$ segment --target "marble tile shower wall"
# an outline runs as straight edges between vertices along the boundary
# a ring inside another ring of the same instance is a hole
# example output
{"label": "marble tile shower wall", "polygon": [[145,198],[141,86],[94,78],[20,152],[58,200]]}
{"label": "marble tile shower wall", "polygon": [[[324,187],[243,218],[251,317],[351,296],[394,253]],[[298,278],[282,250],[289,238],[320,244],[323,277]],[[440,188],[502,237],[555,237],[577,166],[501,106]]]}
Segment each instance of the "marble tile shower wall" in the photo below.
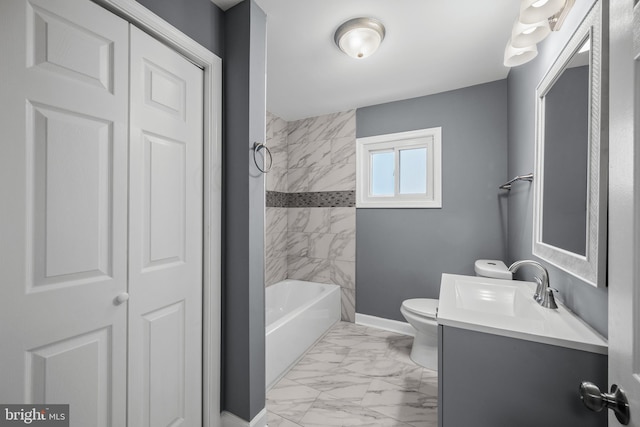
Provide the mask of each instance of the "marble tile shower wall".
{"label": "marble tile shower wall", "polygon": [[338,113],[305,119],[289,123],[288,138],[288,191],[292,193],[304,192],[337,191],[355,190],[355,110],[343,113]]}
{"label": "marble tile shower wall", "polygon": [[[268,286],[283,280],[287,278],[287,207],[272,207],[266,206],[265,229],[265,285]],[[288,126],[287,122],[267,111],[266,124],[266,144],[272,154],[273,160],[273,167],[265,177],[266,191],[284,194],[288,191],[287,176],[288,151],[287,146]]]}
{"label": "marble tile shower wall", "polygon": [[[336,284],[341,285],[342,297],[342,319],[353,322],[355,318],[355,205],[338,197],[339,202],[335,204],[311,203],[305,207],[267,208],[267,286],[282,279],[284,269],[288,278]],[[286,127],[286,154],[278,149],[274,152],[274,169],[286,159],[286,171],[277,171],[271,179],[267,174],[267,190],[290,193],[319,193],[318,199],[329,198],[333,192],[355,192],[355,142],[356,134],[355,111],[349,111],[289,122]],[[282,120],[270,114],[268,118],[267,145],[271,148],[282,144]],[[282,241],[282,231],[286,224],[286,241]],[[287,214],[284,221],[282,211]]]}

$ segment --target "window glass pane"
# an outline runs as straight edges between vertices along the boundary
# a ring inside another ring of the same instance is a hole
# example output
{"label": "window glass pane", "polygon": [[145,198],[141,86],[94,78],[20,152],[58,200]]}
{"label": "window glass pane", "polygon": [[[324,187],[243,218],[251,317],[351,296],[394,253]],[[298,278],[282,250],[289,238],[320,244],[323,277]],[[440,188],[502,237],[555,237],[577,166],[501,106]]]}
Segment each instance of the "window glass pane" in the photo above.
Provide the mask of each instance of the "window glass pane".
{"label": "window glass pane", "polygon": [[385,196],[394,195],[394,152],[371,152],[371,190],[373,196]]}
{"label": "window glass pane", "polygon": [[427,152],[426,148],[418,148],[414,149],[400,150],[400,194],[426,194],[427,190]]}

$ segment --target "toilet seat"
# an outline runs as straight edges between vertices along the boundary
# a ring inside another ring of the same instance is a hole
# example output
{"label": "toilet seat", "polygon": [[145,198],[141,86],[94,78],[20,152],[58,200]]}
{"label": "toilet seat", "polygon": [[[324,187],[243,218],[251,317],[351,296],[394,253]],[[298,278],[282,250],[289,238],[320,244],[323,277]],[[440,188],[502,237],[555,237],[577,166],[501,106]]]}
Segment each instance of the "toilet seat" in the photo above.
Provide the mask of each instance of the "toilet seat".
{"label": "toilet seat", "polygon": [[403,301],[402,306],[404,309],[414,314],[434,319],[436,318],[438,304],[439,300],[438,299],[422,298],[416,298]]}

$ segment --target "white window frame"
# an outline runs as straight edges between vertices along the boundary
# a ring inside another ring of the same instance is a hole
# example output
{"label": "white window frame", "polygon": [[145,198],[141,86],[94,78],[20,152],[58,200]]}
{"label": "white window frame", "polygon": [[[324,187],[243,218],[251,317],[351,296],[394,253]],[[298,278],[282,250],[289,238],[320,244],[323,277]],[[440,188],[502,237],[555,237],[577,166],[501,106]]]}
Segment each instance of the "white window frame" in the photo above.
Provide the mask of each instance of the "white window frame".
{"label": "white window frame", "polygon": [[[356,197],[356,208],[442,208],[441,147],[442,127],[425,129],[361,138],[356,139],[356,177],[357,182]],[[399,194],[399,151],[414,148],[427,148],[427,195],[415,194]],[[395,151],[395,165],[394,169],[395,183],[395,195],[383,196],[372,196],[371,191],[371,152]]]}

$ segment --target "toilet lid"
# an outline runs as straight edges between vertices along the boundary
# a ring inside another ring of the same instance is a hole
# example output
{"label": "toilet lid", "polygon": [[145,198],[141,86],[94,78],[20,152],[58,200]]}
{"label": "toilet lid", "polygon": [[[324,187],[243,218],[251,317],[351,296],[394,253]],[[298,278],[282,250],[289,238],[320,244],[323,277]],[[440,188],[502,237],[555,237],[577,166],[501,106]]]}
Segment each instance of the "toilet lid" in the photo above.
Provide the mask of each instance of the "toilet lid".
{"label": "toilet lid", "polygon": [[437,299],[417,298],[413,299],[405,300],[402,305],[405,309],[416,314],[430,317],[435,318],[439,300]]}

